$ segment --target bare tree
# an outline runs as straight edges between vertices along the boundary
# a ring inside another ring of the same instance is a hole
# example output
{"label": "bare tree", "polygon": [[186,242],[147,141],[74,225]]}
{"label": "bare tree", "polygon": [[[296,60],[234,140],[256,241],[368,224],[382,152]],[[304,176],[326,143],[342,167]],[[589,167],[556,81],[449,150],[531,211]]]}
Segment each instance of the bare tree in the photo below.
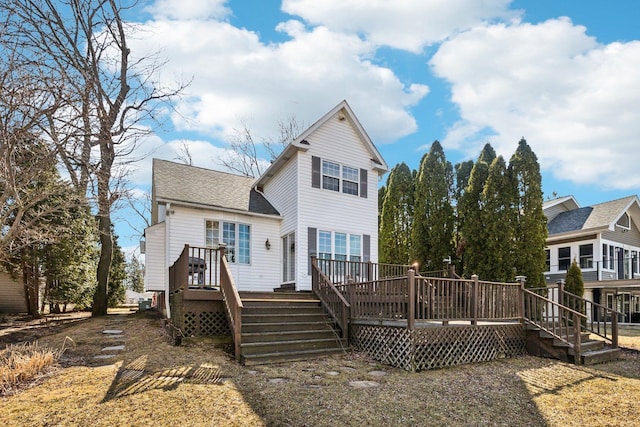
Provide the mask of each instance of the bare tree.
{"label": "bare tree", "polygon": [[189,146],[187,142],[183,140],[180,144],[175,153],[174,161],[175,159],[186,165],[193,166],[193,160],[191,152]]}
{"label": "bare tree", "polygon": [[[294,116],[290,116],[287,120],[278,120],[279,135],[278,139],[263,138],[262,140],[256,140],[251,130],[244,121],[241,128],[235,129],[229,143],[232,154],[229,158],[222,159],[222,164],[230,171],[241,174],[246,176],[257,177],[264,171],[271,161],[275,160],[285,147],[295,139],[303,131],[303,123],[298,122]],[[263,148],[265,155],[269,158],[262,160],[259,155],[260,147]]]}
{"label": "bare tree", "polygon": [[16,46],[24,57],[38,59],[33,66],[41,73],[53,76],[63,90],[58,95],[63,101],[63,107],[49,113],[47,127],[42,129],[57,147],[59,156],[78,192],[93,194],[98,227],[101,251],[97,269],[97,286],[93,304],[93,315],[105,315],[107,308],[107,289],[113,250],[112,210],[122,191],[124,164],[135,149],[141,137],[151,132],[149,124],[158,120],[158,106],[180,92],[184,86],[167,90],[152,79],[162,64],[153,58],[132,59],[128,38],[134,28],[124,21],[122,14],[136,3],[116,0],[20,0],[0,0],[0,12],[10,17],[7,22],[12,34],[16,34]]}

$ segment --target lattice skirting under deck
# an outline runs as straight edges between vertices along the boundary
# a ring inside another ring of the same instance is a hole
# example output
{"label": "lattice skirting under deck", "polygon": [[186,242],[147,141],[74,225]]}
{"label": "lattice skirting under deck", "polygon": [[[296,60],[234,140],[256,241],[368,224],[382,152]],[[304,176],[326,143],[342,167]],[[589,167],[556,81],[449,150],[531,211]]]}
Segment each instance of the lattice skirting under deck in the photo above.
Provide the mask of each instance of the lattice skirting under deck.
{"label": "lattice skirting under deck", "polygon": [[226,316],[224,312],[187,312],[183,313],[182,332],[187,337],[205,337],[230,335],[230,330]]}
{"label": "lattice skirting under deck", "polygon": [[525,353],[526,334],[522,324],[480,325],[451,325],[436,327],[424,327],[411,330],[399,327],[356,324],[352,324],[350,336],[354,347],[367,353],[377,361],[411,371],[418,371],[469,363],[486,361],[506,357],[514,357]]}

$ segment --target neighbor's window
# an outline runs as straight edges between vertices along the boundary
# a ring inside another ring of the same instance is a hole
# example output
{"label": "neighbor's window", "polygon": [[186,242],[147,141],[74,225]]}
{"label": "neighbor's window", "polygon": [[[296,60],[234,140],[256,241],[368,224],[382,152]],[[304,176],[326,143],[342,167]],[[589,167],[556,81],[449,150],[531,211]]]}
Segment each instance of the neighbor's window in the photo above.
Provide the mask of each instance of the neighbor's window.
{"label": "neighbor's window", "polygon": [[579,260],[580,268],[584,269],[588,269],[593,268],[593,244],[588,244],[584,245],[579,245]]}
{"label": "neighbor's window", "polygon": [[549,271],[551,270],[550,265],[551,267],[550,254],[550,249],[545,249],[546,259],[546,270],[544,271]]}
{"label": "neighbor's window", "polygon": [[571,248],[569,247],[563,247],[558,249],[558,268],[560,271],[564,271],[568,270],[569,267],[571,262]]}

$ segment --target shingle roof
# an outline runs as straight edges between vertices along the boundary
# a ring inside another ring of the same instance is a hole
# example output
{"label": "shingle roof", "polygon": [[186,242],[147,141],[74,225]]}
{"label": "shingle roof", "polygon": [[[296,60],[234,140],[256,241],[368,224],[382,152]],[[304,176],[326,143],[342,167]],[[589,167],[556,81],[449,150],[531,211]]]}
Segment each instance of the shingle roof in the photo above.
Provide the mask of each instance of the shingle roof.
{"label": "shingle roof", "polygon": [[156,199],[187,203],[254,213],[273,215],[279,215],[278,211],[259,193],[253,188],[254,178],[242,176],[186,165],[159,159],[153,159],[153,183]]}
{"label": "shingle roof", "polygon": [[629,205],[637,196],[629,196],[627,197],[586,207],[572,210],[558,214],[555,218],[548,223],[548,229],[549,235],[557,234],[566,232],[602,228],[606,228],[615,222]]}

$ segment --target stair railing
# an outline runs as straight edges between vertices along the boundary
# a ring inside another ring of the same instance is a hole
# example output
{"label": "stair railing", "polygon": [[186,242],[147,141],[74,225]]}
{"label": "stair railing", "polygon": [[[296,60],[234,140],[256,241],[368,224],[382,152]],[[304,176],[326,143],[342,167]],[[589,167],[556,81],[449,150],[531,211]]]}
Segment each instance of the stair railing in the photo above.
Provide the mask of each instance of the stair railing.
{"label": "stair railing", "polygon": [[319,268],[316,257],[312,255],[312,290],[320,300],[322,305],[330,315],[336,324],[340,327],[342,334],[342,338],[348,341],[349,318],[351,307],[349,303],[335,286],[326,274]]}
{"label": "stair railing", "polygon": [[219,253],[220,255],[220,288],[226,309],[229,322],[231,327],[234,344],[234,352],[236,361],[241,362],[241,343],[242,313],[243,305],[228,265],[225,254],[225,247],[221,244]]}
{"label": "stair railing", "polygon": [[[523,297],[522,316],[523,320],[550,334],[555,338],[565,343],[573,348],[576,362],[581,360],[581,323],[587,316],[537,293],[524,288],[524,282],[521,282],[521,289]],[[573,340],[570,339],[573,334]]]}
{"label": "stair railing", "polygon": [[615,310],[573,294],[564,290],[564,284],[560,282],[558,286],[559,291],[558,296],[560,303],[571,308],[578,309],[582,312],[591,313],[591,319],[585,318],[582,325],[584,330],[599,336],[611,342],[612,348],[618,348],[618,317],[621,313]]}

